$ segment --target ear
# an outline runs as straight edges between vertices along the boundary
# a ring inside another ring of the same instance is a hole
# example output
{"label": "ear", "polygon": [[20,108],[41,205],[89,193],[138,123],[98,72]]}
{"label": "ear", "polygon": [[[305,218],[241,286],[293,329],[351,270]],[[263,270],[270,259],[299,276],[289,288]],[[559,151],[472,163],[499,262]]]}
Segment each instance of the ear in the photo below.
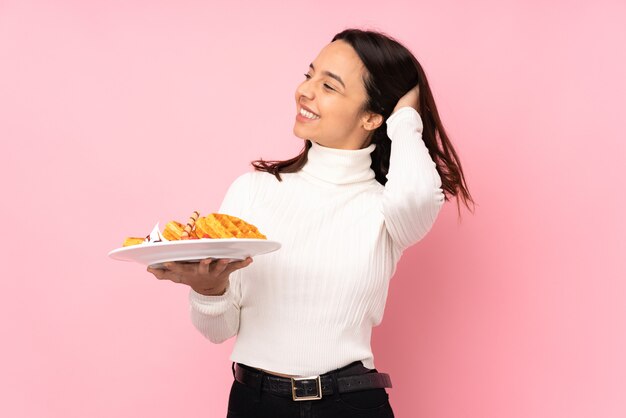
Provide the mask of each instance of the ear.
{"label": "ear", "polygon": [[367,112],[361,119],[362,127],[367,131],[373,131],[382,125],[383,119],[382,115],[375,113],[371,112]]}

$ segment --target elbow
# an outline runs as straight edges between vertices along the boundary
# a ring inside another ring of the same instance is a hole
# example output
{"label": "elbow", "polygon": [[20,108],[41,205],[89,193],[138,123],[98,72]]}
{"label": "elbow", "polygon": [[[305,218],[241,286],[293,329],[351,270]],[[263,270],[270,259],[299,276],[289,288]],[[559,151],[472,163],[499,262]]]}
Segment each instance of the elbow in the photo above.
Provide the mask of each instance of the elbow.
{"label": "elbow", "polygon": [[211,343],[216,344],[220,344],[226,341],[234,336],[235,335],[227,336],[218,336],[210,334],[205,334],[205,336]]}
{"label": "elbow", "polygon": [[415,244],[424,238],[432,228],[445,201],[444,191],[439,188],[435,188],[429,192],[417,193],[413,192],[412,194],[385,200],[384,211],[387,228],[393,240],[403,249]]}
{"label": "elbow", "polygon": [[220,344],[229,339],[237,334],[239,323],[238,312],[228,312],[220,316],[213,316],[203,315],[192,309],[191,312],[191,321],[193,325],[206,339],[215,344]]}
{"label": "elbow", "polygon": [[220,344],[226,341],[236,335],[237,331],[235,330],[229,329],[229,327],[224,324],[218,324],[196,323],[194,321],[194,327],[209,341],[214,344]]}
{"label": "elbow", "polygon": [[430,193],[417,197],[414,203],[414,209],[415,213],[419,213],[420,233],[420,239],[424,237],[432,228],[442,208],[445,201],[445,196],[441,188],[436,188]]}
{"label": "elbow", "polygon": [[441,187],[435,186],[422,191],[406,190],[401,194],[396,195],[394,198],[387,200],[387,206],[395,208],[398,213],[404,218],[409,219],[420,219],[423,224],[433,224],[445,201],[445,196]]}
{"label": "elbow", "polygon": [[445,195],[443,190],[441,187],[437,187],[430,197],[430,205],[433,218],[433,223],[445,203]]}

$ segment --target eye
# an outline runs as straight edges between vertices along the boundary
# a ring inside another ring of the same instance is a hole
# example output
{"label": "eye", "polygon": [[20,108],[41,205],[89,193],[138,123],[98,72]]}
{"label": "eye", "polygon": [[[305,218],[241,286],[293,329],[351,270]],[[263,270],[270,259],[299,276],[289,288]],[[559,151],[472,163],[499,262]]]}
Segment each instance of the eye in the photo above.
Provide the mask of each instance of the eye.
{"label": "eye", "polygon": [[[337,91],[329,85],[325,83],[324,86],[327,89],[333,91]],[[311,78],[311,75],[307,73],[304,74],[304,75],[307,80]]]}

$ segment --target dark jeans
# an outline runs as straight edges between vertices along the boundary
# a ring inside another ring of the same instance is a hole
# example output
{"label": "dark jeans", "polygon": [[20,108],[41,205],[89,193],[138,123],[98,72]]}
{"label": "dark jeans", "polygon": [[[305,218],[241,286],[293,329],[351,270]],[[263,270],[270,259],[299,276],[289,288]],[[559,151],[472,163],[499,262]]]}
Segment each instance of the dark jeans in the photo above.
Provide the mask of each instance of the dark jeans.
{"label": "dark jeans", "polygon": [[[335,390],[332,395],[324,396],[321,400],[295,401],[290,397],[279,396],[244,385],[234,380],[230,392],[227,418],[331,418],[336,417],[347,418],[351,417],[370,418],[393,418],[394,415],[388,399],[388,394],[384,388],[370,389],[355,392],[339,393]],[[369,370],[363,367],[364,373]],[[239,365],[245,368],[249,366]],[[372,373],[377,371],[373,368]]]}

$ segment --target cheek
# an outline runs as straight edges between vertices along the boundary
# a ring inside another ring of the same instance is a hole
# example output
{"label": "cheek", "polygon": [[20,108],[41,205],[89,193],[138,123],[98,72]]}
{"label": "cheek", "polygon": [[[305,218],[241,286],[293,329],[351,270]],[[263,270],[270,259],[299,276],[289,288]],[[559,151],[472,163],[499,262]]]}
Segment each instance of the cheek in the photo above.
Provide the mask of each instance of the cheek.
{"label": "cheek", "polygon": [[333,123],[342,124],[349,123],[355,116],[354,110],[350,104],[344,100],[333,97],[328,97],[318,100],[319,109],[322,117],[326,116],[329,120],[333,119]]}
{"label": "cheek", "polygon": [[336,109],[332,113],[333,125],[335,125],[337,130],[346,131],[351,131],[358,122],[358,117],[354,110],[344,106]]}

